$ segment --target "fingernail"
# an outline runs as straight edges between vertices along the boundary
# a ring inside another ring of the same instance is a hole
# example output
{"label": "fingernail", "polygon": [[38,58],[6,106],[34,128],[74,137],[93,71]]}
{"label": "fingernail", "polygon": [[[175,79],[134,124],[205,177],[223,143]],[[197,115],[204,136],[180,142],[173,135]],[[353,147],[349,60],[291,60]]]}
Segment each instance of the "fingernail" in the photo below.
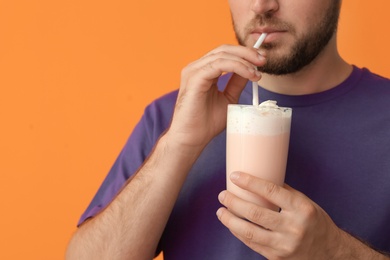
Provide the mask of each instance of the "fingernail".
{"label": "fingernail", "polygon": [[234,172],[230,174],[230,179],[232,180],[236,180],[240,177],[240,173],[238,172]]}
{"label": "fingernail", "polygon": [[259,53],[258,58],[260,61],[264,61],[265,59],[265,57],[260,54]]}
{"label": "fingernail", "polygon": [[220,219],[220,218],[222,214],[221,210],[222,211],[221,207],[220,209],[217,210],[216,214],[219,219]]}
{"label": "fingernail", "polygon": [[223,202],[226,196],[225,191],[222,191],[218,196],[219,201],[222,202]]}
{"label": "fingernail", "polygon": [[260,56],[264,58],[265,58],[266,54],[267,53],[262,50],[259,50],[257,51]]}

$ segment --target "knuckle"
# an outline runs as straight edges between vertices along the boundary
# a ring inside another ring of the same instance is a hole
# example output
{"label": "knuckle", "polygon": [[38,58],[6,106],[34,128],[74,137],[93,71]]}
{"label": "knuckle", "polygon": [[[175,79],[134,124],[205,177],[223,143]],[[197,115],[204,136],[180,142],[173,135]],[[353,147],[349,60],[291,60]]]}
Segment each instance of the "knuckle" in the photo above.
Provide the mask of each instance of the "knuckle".
{"label": "knuckle", "polygon": [[227,44],[223,44],[218,48],[222,51],[224,51],[231,47],[231,45]]}
{"label": "knuckle", "polygon": [[272,197],[279,192],[279,186],[273,183],[270,182],[265,185],[265,191],[267,195],[267,196]]}
{"label": "knuckle", "polygon": [[305,203],[301,203],[300,206],[300,211],[304,218],[304,219],[309,220],[315,219],[317,215],[317,211],[315,206],[312,204],[307,202]]}
{"label": "knuckle", "polygon": [[248,217],[250,221],[257,223],[261,222],[261,221],[263,218],[263,212],[259,207],[255,206],[251,206],[251,208],[249,210]]}
{"label": "knuckle", "polygon": [[214,66],[220,66],[220,65],[225,63],[226,61],[226,59],[221,55],[223,54],[218,54],[215,58],[213,62],[212,63],[216,65]]}
{"label": "knuckle", "polygon": [[181,76],[182,78],[187,74],[188,68],[186,67],[182,69],[181,72]]}
{"label": "knuckle", "polygon": [[200,67],[200,70],[206,71],[212,69],[213,67],[211,62],[209,62],[204,65]]}
{"label": "knuckle", "polygon": [[291,239],[287,240],[284,240],[283,243],[278,243],[276,247],[278,248],[278,256],[282,259],[289,259],[296,255],[299,249],[299,244],[295,240]]}
{"label": "knuckle", "polygon": [[295,250],[296,250],[294,245],[292,244],[294,243],[287,243],[283,245],[280,251],[281,253],[281,257],[284,258],[288,258],[292,256],[293,255],[294,255]]}
{"label": "knuckle", "polygon": [[250,228],[246,228],[244,232],[244,236],[247,241],[252,242],[254,237],[254,231],[253,229],[249,227]]}
{"label": "knuckle", "polygon": [[299,243],[304,239],[305,235],[305,230],[304,228],[299,226],[300,227],[296,227],[290,230],[292,235],[293,239],[291,239],[290,244],[290,248],[296,248]]}
{"label": "knuckle", "polygon": [[187,66],[183,68],[182,67],[181,73],[181,77],[184,78],[188,75],[189,75],[192,70],[192,66],[190,65]]}
{"label": "knuckle", "polygon": [[220,51],[216,53],[215,52],[215,57],[220,58],[220,57],[224,57],[227,53],[227,51],[223,50]]}
{"label": "knuckle", "polygon": [[280,218],[278,218],[274,216],[269,216],[271,217],[267,218],[267,222],[270,229],[277,229],[281,224]]}
{"label": "knuckle", "polygon": [[209,59],[213,61],[211,62],[217,62],[219,60],[223,59],[224,55],[225,57],[226,52],[224,51],[219,51],[217,52],[212,53],[209,55]]}

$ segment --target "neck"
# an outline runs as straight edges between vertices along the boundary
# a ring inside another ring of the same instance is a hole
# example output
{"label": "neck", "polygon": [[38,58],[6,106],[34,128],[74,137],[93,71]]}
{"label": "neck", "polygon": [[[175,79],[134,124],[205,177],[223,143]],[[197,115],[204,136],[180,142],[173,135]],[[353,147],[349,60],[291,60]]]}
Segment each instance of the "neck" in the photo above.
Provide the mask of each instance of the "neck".
{"label": "neck", "polygon": [[286,75],[278,76],[267,74],[263,74],[262,79],[258,82],[262,87],[273,92],[289,95],[300,95],[318,93],[332,88],[343,82],[348,77],[352,71],[352,66],[342,59],[337,50],[336,37],[334,36],[329,43],[319,55],[311,63],[295,73]]}

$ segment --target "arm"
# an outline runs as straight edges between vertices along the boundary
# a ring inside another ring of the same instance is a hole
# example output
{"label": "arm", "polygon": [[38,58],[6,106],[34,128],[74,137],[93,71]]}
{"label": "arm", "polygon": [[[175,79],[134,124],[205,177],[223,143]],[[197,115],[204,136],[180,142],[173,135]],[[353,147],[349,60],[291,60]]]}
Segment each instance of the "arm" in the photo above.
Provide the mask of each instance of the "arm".
{"label": "arm", "polygon": [[[188,171],[199,152],[193,151],[189,152],[169,144],[169,135],[165,135],[160,139],[151,155],[139,171],[105,210],[95,217],[82,225],[71,240],[67,253],[67,259],[152,259],[160,237],[182,184]],[[157,170],[159,174],[154,174]]]}
{"label": "arm", "polygon": [[340,229],[341,235],[341,239],[342,243],[340,246],[341,249],[337,259],[359,259],[386,260],[390,259],[389,253],[382,252],[378,252],[362,241],[356,238],[344,231]]}
{"label": "arm", "polygon": [[[245,201],[226,191],[220,193],[219,198],[222,204],[227,207],[218,210],[217,215],[221,222],[230,229],[233,234],[255,251],[270,259],[363,259],[384,260],[390,258],[377,252],[357,239],[337,227],[326,212],[302,193],[288,186],[281,187],[267,181],[242,173],[237,173],[230,178],[235,184],[268,200],[282,209],[279,213]],[[237,217],[233,212],[240,212],[248,221]]]}
{"label": "arm", "polygon": [[[227,103],[236,103],[248,79],[253,80],[259,80],[260,76],[254,67],[264,64],[264,59],[254,50],[239,46],[223,46],[211,52],[199,60],[186,67],[182,73],[181,84],[172,122],[166,133],[160,138],[150,156],[132,179],[125,186],[115,199],[97,216],[83,224],[72,237],[67,250],[67,259],[152,259],[158,243],[172,209],[188,172],[203,149],[212,138],[224,129],[226,122],[226,111]],[[223,92],[219,92],[215,84],[219,76],[226,71],[234,73]]]}

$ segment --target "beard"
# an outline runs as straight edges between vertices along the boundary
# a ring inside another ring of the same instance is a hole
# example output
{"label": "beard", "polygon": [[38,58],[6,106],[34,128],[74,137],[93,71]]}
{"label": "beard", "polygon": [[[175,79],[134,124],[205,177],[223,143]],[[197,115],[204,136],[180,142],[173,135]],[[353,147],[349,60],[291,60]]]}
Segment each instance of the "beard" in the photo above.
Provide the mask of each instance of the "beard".
{"label": "beard", "polygon": [[[271,75],[284,75],[297,72],[315,60],[315,59],[327,45],[337,30],[337,28],[341,4],[339,0],[333,0],[327,11],[323,11],[324,17],[311,27],[312,29],[305,34],[298,38],[291,48],[288,54],[280,56],[270,54],[267,57],[267,62],[264,66],[258,67],[258,70]],[[272,14],[263,16],[257,15],[245,29],[246,34],[246,38],[240,37],[238,30],[233,22],[234,31],[239,44],[245,46],[250,31],[257,26],[264,26],[266,25],[279,30],[284,30],[296,36],[296,33],[294,27],[287,23],[273,19]],[[260,47],[266,50],[271,50],[277,47],[276,43],[270,43],[268,44],[264,44]]]}

